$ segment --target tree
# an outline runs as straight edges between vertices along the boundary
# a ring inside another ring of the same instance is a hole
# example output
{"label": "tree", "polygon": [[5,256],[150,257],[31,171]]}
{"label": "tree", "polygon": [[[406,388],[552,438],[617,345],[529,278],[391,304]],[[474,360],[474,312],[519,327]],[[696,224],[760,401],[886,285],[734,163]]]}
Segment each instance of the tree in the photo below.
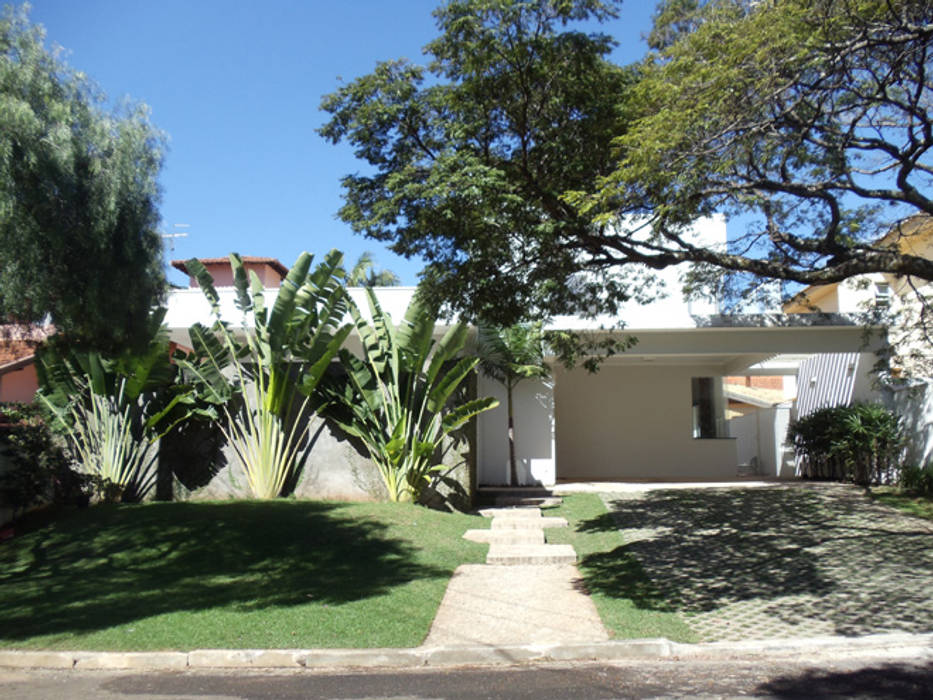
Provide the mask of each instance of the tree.
{"label": "tree", "polygon": [[147,107],[139,104],[113,113],[103,111],[104,98],[85,76],[67,66],[56,52],[45,49],[43,28],[29,24],[25,9],[6,8],[0,18],[0,174],[0,318],[32,323],[48,317],[73,342],[111,351],[133,344],[144,344],[149,311],[165,288],[160,257],[161,241],[157,233],[159,194],[157,178],[162,163],[163,136],[149,124]]}
{"label": "tree", "polygon": [[519,485],[515,452],[515,439],[513,393],[515,388],[522,380],[547,377],[551,372],[545,361],[544,335],[541,323],[517,324],[507,328],[480,327],[478,331],[478,353],[480,357],[480,369],[488,376],[503,384],[506,388],[510,475],[510,485],[515,486]]}
{"label": "tree", "polygon": [[[441,35],[426,48],[433,59],[426,69],[403,62],[385,63],[324,99],[323,106],[333,116],[320,132],[333,141],[348,140],[375,173],[344,177],[346,203],[339,214],[359,232],[391,243],[396,253],[425,256],[428,292],[471,315],[509,325],[518,318],[571,312],[614,313],[622,300],[649,296],[637,274],[686,262],[696,264],[693,286],[721,285],[722,271],[810,284],[826,283],[873,271],[933,279],[933,261],[872,242],[894,222],[912,213],[933,213],[930,191],[932,138],[930,41],[933,36],[933,7],[923,0],[774,0],[667,0],[660,8],[651,41],[657,49],[637,66],[621,68],[606,61],[612,42],[607,36],[570,31],[569,22],[614,17],[614,1],[454,0],[435,11]],[[749,218],[749,230],[726,251],[694,246],[686,232],[699,217],[718,211]]]}
{"label": "tree", "polygon": [[435,461],[446,437],[476,415],[499,404],[491,397],[461,400],[457,396],[458,389],[480,361],[472,356],[459,357],[469,332],[465,323],[452,324],[440,340],[434,340],[435,312],[418,294],[410,303],[401,324],[396,328],[390,315],[382,309],[371,287],[367,292],[372,324],[368,323],[352,301],[349,308],[362,345],[362,359],[343,347],[339,353],[346,377],[334,377],[322,384],[326,404],[325,413],[343,430],[361,441],[378,469],[391,501],[417,501],[432,475],[444,468]]}
{"label": "tree", "polygon": [[441,35],[425,48],[432,59],[426,68],[403,61],[381,62],[372,73],[354,80],[323,99],[322,108],[332,116],[319,132],[333,142],[348,141],[374,172],[344,176],[345,202],[339,215],[358,232],[391,244],[392,250],[405,256],[420,255],[429,263],[423,279],[427,296],[452,302],[465,315],[508,327],[518,319],[592,308],[595,300],[607,297],[616,300],[635,293],[639,286],[611,272],[598,279],[584,274],[577,245],[592,229],[591,219],[561,197],[569,190],[593,191],[600,176],[609,175],[614,164],[607,146],[623,125],[615,104],[634,79],[634,73],[606,61],[614,42],[606,35],[570,30],[572,22],[614,18],[618,0],[452,0],[434,12]]}
{"label": "tree", "polygon": [[[638,85],[625,98],[625,111],[633,118],[627,131],[614,142],[619,162],[613,174],[601,181],[597,197],[589,199],[598,222],[617,221],[620,213],[649,216],[649,234],[618,228],[590,243],[592,268],[635,262],[659,268],[685,261],[701,263],[698,280],[714,278],[724,270],[808,284],[834,283],[862,273],[885,272],[933,281],[933,261],[903,251],[895,237],[878,240],[898,220],[917,213],[933,214],[931,193],[933,130],[933,76],[930,51],[933,38],[933,5],[919,0],[786,0],[766,2],[671,0],[662,6],[653,40],[662,49],[646,59]],[[724,251],[692,247],[683,234],[690,222],[715,210],[750,219],[747,231]],[[570,198],[582,206],[586,192]]]}
{"label": "tree", "polygon": [[380,286],[399,286],[400,278],[393,271],[386,269],[379,270],[375,266],[374,256],[371,252],[367,251],[361,254],[347,277],[347,286],[375,287]]}

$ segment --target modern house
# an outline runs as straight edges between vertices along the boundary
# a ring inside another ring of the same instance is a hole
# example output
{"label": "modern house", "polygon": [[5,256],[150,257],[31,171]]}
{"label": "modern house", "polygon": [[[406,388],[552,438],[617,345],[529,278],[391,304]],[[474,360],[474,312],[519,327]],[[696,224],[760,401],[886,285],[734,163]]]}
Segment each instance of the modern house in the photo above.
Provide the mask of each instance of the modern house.
{"label": "modern house", "polygon": [[[553,362],[550,379],[522,381],[515,390],[515,427],[519,477],[522,484],[553,485],[559,481],[622,480],[723,480],[735,478],[742,462],[739,437],[731,435],[725,414],[730,395],[723,378],[767,373],[796,374],[796,364],[778,371],[768,367],[778,356],[859,351],[863,344],[863,328],[843,316],[720,315],[715,303],[685,302],[679,294],[681,269],[669,269],[662,274],[670,294],[650,304],[624,306],[618,318],[555,317],[549,327],[604,335],[624,320],[623,334],[634,336],[638,343],[625,353],[605,359],[595,375],[580,367],[568,369]],[[500,407],[478,416],[474,452],[476,484],[507,485],[509,470],[504,386],[480,374],[476,393],[500,397]],[[210,307],[197,288],[175,290],[169,298],[167,321],[173,341],[187,345],[187,328],[196,321],[209,322]],[[376,289],[381,304],[396,319],[401,319],[415,289],[393,287]],[[694,236],[705,245],[725,245],[726,220],[716,216],[696,224]],[[759,461],[763,472],[773,475],[789,475],[780,470],[780,436],[772,430],[767,449],[777,456]],[[219,287],[224,318],[235,324],[239,322],[232,288]],[[339,435],[330,443],[323,436],[316,447],[335,458]],[[348,480],[322,474],[317,478],[340,483],[341,496],[351,489]],[[365,310],[363,289],[350,289],[355,302]],[[759,453],[759,443],[749,448]]]}

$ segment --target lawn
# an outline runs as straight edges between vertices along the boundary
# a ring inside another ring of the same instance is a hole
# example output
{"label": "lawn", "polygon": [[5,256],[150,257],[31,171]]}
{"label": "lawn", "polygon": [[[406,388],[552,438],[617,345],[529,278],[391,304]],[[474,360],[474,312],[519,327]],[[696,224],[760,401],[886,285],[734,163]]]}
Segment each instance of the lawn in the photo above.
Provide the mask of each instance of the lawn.
{"label": "lawn", "polygon": [[160,503],[131,506],[100,506],[77,512],[0,545],[0,648],[95,650],[187,650],[198,648],[410,647],[419,645],[426,635],[452,572],[459,564],[483,561],[487,546],[462,540],[464,530],[482,525],[479,517],[438,512],[407,504],[353,504],[280,500],[272,502]]}
{"label": "lawn", "polygon": [[578,555],[579,567],[587,588],[605,626],[614,639],[665,637],[673,641],[688,642],[697,641],[696,636],[678,615],[673,605],[667,601],[651,582],[633,555],[627,551],[618,528],[599,496],[592,494],[573,494],[564,496],[563,505],[546,511],[546,515],[567,518],[569,528],[554,528],[546,530],[548,543],[567,543],[573,545]]}
{"label": "lawn", "polygon": [[933,497],[910,494],[894,487],[873,487],[868,493],[872,499],[897,509],[904,513],[929,520],[933,520]]}

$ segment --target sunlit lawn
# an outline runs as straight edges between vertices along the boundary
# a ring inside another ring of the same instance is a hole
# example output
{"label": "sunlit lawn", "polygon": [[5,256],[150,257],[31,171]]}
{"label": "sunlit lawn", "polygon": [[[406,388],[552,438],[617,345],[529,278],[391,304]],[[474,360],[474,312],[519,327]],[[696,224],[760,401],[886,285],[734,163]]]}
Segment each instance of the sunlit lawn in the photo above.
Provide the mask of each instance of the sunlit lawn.
{"label": "sunlit lawn", "polygon": [[674,606],[655,588],[634,556],[627,551],[617,525],[598,495],[592,494],[573,494],[564,497],[562,506],[546,510],[546,515],[565,517],[570,527],[547,529],[548,543],[571,543],[577,552],[580,570],[587,588],[606,628],[615,639],[632,638],[665,637],[673,641],[696,642],[696,637],[684,621],[676,614]]}
{"label": "sunlit lawn", "polygon": [[413,505],[279,501],[275,502],[163,503],[134,506],[100,506],[77,512],[0,545],[0,646],[8,648],[135,650],[213,648],[416,647],[426,635],[453,569],[460,564],[483,561],[487,546],[462,540],[463,531],[478,526],[479,517],[437,512]]}
{"label": "sunlit lawn", "polygon": [[933,498],[926,496],[920,496],[902,491],[893,487],[875,487],[870,490],[870,495],[874,500],[897,509],[905,513],[933,521]]}

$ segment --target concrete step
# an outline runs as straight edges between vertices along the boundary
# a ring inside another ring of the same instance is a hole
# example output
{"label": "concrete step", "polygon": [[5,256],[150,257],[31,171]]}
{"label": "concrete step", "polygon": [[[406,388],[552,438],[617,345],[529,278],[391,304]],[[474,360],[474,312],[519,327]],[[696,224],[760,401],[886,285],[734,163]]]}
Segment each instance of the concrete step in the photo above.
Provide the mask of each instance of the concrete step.
{"label": "concrete step", "polygon": [[479,510],[480,515],[489,518],[528,518],[537,519],[541,518],[541,510],[536,507],[512,507],[508,508],[484,508]]}
{"label": "concrete step", "polygon": [[575,564],[577,560],[576,552],[570,544],[541,544],[537,545],[519,544],[491,544],[487,556],[486,563],[490,565],[546,565]]}
{"label": "concrete step", "polygon": [[543,528],[527,528],[525,529],[499,529],[495,530],[487,529],[470,529],[462,537],[472,541],[493,544],[544,544],[545,540]]}
{"label": "concrete step", "polygon": [[491,521],[491,530],[516,530],[521,529],[559,527],[566,527],[568,523],[565,518],[553,517],[527,518],[519,518],[515,517],[509,518],[496,517]]}
{"label": "concrete step", "polygon": [[522,487],[500,487],[482,486],[477,489],[476,495],[477,503],[484,506],[497,504],[499,498],[536,498],[549,497],[554,495],[551,489],[543,487],[534,487],[530,486]]}
{"label": "concrete step", "polygon": [[502,496],[496,498],[495,506],[525,506],[548,507],[558,506],[562,504],[562,498],[557,496],[541,497],[524,497]]}

